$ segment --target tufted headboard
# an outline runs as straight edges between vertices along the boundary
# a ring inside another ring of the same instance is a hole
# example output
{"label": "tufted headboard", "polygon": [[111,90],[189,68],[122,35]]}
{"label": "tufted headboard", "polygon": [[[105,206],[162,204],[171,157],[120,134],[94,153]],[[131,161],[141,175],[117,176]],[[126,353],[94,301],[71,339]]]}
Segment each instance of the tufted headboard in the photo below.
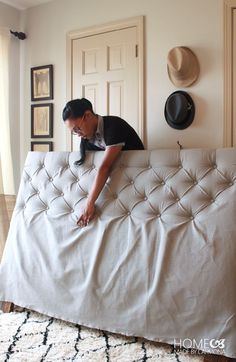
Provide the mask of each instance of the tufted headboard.
{"label": "tufted headboard", "polygon": [[[88,151],[85,163],[77,168],[73,164],[79,157],[79,152],[29,152],[26,159],[0,269],[0,300],[11,301],[20,306],[24,306],[43,313],[87,326],[173,344],[185,338],[192,338],[199,342],[204,338],[225,339],[224,350],[211,349],[210,352],[236,358],[236,299],[235,294],[236,256],[236,148],[223,148],[219,149],[194,149],[182,150],[170,149],[123,151],[113,166],[112,171],[96,203],[96,216],[87,227],[79,228],[76,222],[82,211],[105,151]],[[206,351],[209,346],[202,345],[201,349]]]}

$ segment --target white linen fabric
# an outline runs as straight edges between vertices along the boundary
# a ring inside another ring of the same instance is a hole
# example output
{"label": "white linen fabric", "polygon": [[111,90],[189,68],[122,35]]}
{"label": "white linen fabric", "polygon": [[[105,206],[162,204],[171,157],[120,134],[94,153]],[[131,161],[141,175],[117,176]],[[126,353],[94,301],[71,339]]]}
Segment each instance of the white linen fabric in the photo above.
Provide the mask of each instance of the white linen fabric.
{"label": "white linen fabric", "polygon": [[[0,300],[13,302],[18,305],[61,319],[87,326],[128,335],[141,336],[151,340],[175,344],[187,338],[192,340],[204,351],[236,358],[236,293],[235,289],[236,263],[236,148],[224,148],[220,149],[192,149],[184,150],[168,149],[123,151],[113,166],[112,171],[96,203],[96,216],[85,228],[79,228],[76,222],[82,211],[88,194],[105,151],[88,151],[84,164],[76,168],[72,163],[79,158],[78,152],[29,152],[26,159],[8,235],[0,267]],[[212,340],[223,340],[224,350],[216,349],[217,343],[208,343]]]}

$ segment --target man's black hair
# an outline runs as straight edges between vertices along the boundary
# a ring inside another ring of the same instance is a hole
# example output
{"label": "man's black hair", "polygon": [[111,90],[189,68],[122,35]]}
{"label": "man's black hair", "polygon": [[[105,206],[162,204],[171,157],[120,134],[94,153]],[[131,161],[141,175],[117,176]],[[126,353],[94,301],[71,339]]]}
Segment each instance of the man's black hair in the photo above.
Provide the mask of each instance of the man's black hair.
{"label": "man's black hair", "polygon": [[[90,112],[94,113],[92,104],[89,100],[85,98],[80,98],[82,99],[75,99],[67,102],[65,107],[64,108],[62,113],[62,117],[64,121],[68,119],[72,118],[82,117],[87,110],[92,111]],[[86,154],[85,153],[85,142],[82,138],[80,144],[80,152],[81,158],[78,160],[74,162],[75,166],[78,166],[84,163]]]}
{"label": "man's black hair", "polygon": [[75,99],[67,102],[65,107],[64,108],[62,113],[62,117],[64,121],[68,119],[73,118],[82,117],[84,114],[86,110],[90,110],[93,114],[93,108],[92,104],[89,100],[85,98],[80,98],[82,99]]}

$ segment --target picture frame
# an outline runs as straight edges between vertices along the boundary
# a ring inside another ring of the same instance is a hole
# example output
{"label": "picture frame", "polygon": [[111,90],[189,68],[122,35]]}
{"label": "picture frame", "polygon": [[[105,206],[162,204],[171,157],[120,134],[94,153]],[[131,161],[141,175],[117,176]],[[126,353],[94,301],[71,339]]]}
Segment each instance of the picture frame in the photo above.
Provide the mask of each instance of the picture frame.
{"label": "picture frame", "polygon": [[35,104],[31,105],[31,138],[52,138],[53,136],[53,103],[41,103],[39,104]]}
{"label": "picture frame", "polygon": [[31,101],[51,100],[53,99],[53,66],[54,65],[50,64],[48,65],[33,67],[31,69]]}
{"label": "picture frame", "polygon": [[31,142],[31,151],[47,152],[52,151],[53,151],[53,142],[51,141],[35,141]]}

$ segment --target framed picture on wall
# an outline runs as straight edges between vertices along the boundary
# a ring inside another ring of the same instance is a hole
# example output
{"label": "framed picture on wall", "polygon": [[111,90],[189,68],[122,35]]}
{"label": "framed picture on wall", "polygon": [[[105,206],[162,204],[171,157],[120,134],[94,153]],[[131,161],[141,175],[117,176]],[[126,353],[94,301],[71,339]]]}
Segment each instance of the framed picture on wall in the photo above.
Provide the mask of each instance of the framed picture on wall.
{"label": "framed picture on wall", "polygon": [[45,104],[47,103],[43,104],[37,104],[31,105],[31,138],[52,138],[53,136],[53,104],[51,103]]}
{"label": "framed picture on wall", "polygon": [[53,150],[53,142],[49,141],[36,141],[34,142],[35,141],[31,142],[31,151],[35,151],[48,152]]}
{"label": "framed picture on wall", "polygon": [[47,65],[43,66],[40,66],[31,68],[31,101],[49,100],[53,99],[53,65]]}

